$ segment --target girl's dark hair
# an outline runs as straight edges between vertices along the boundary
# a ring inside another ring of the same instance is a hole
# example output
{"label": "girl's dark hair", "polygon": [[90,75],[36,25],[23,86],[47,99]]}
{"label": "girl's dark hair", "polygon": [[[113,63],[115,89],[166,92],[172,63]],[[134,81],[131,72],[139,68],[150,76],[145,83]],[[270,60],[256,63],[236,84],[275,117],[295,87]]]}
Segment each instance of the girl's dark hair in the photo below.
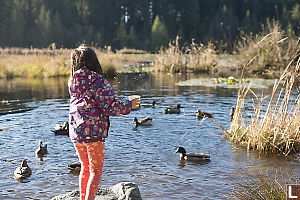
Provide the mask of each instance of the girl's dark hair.
{"label": "girl's dark hair", "polygon": [[74,49],[71,53],[71,76],[73,76],[75,72],[76,71],[81,68],[85,66],[86,67],[90,70],[102,75],[102,69],[97,57],[96,53],[89,47],[84,44],[81,44],[78,48]]}

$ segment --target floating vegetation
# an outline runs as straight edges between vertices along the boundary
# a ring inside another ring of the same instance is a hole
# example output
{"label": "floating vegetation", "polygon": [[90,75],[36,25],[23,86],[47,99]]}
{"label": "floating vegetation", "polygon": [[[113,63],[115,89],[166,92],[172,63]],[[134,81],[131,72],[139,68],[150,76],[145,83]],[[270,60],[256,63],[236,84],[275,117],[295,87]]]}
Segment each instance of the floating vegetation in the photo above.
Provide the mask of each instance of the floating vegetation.
{"label": "floating vegetation", "polygon": [[0,101],[1,104],[7,104],[8,102],[9,101],[4,99]]}
{"label": "floating vegetation", "polygon": [[126,64],[118,69],[118,73],[149,73],[154,70],[154,63],[150,61],[142,61],[144,62],[139,62],[135,64]]}
{"label": "floating vegetation", "polygon": [[214,87],[233,88],[238,88],[240,87],[240,83],[241,81],[243,87],[247,87],[250,85],[251,88],[260,89],[268,88],[273,85],[274,85],[275,81],[275,80],[268,79],[250,78],[240,80],[233,77],[223,78],[224,77],[221,77],[217,78],[206,78],[192,79],[184,81],[179,81],[181,82],[176,83],[176,85],[181,86],[199,86]]}

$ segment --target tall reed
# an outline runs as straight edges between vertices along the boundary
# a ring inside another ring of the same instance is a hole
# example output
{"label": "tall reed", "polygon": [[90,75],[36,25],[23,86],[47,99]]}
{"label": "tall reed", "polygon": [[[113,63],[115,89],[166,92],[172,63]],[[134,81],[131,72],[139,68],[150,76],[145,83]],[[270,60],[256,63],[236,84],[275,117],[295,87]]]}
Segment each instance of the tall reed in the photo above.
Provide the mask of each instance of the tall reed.
{"label": "tall reed", "polygon": [[[230,127],[230,130],[225,134],[229,140],[247,146],[248,149],[256,149],[261,152],[272,152],[286,155],[300,151],[300,96],[299,92],[300,88],[296,83],[299,78],[300,58],[298,54],[287,66],[281,77],[274,85],[272,93],[270,97],[264,96],[258,97],[250,88],[251,84],[248,88],[240,88],[238,95],[234,117]],[[248,120],[249,112],[246,108],[245,103],[246,96],[250,91],[254,96],[252,104],[254,111],[249,122]],[[295,94],[293,93],[293,89],[299,91]],[[265,108],[262,106],[266,106],[266,110],[264,111]]]}
{"label": "tall reed", "polygon": [[249,74],[259,74],[269,78],[280,77],[280,74],[284,71],[284,67],[288,65],[289,61],[295,57],[299,51],[299,36],[298,38],[294,35],[288,35],[282,30],[278,21],[272,21],[274,22],[267,21],[266,25],[262,27],[263,29],[260,33],[256,34],[242,34],[241,39],[236,43],[236,48],[238,55],[238,59],[243,63],[245,63],[253,58],[253,61],[249,64],[248,69]]}
{"label": "tall reed", "polygon": [[196,44],[192,39],[192,43],[186,47],[180,47],[179,42],[179,36],[177,36],[175,40],[169,43],[169,47],[165,49],[161,49],[155,61],[156,71],[175,72],[208,72],[212,66],[216,65],[216,54],[214,45],[210,42],[206,47],[202,44]]}

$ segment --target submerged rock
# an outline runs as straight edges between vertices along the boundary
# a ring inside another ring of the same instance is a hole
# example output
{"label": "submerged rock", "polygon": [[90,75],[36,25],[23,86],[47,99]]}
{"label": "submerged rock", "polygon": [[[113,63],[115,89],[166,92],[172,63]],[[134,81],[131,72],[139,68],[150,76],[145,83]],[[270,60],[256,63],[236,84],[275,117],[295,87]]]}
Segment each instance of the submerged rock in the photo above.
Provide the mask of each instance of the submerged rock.
{"label": "submerged rock", "polygon": [[[122,182],[108,188],[99,189],[96,196],[95,200],[142,200],[142,198],[138,187],[135,183],[129,182]],[[79,200],[80,198],[80,192],[78,191],[72,191],[72,192],[54,197],[50,200]]]}

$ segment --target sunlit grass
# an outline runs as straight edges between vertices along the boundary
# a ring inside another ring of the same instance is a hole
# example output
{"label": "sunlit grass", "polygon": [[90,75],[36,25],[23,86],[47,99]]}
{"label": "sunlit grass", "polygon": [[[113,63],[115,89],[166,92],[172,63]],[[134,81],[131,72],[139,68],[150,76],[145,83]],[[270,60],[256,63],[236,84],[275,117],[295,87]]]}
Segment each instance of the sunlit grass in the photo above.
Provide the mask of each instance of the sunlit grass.
{"label": "sunlit grass", "polygon": [[[71,49],[40,49],[18,48],[7,48],[3,49],[0,49],[0,78],[28,77],[40,78],[49,77],[68,76],[70,72],[70,57]],[[153,61],[155,56],[156,55],[150,54],[141,54],[141,51],[136,50],[136,51],[131,50],[129,54],[123,54],[128,51],[120,51],[119,53],[115,53],[107,49],[100,49],[94,48],[105,75],[110,76],[114,76],[118,70],[126,65],[135,65],[140,62],[145,61]]]}

